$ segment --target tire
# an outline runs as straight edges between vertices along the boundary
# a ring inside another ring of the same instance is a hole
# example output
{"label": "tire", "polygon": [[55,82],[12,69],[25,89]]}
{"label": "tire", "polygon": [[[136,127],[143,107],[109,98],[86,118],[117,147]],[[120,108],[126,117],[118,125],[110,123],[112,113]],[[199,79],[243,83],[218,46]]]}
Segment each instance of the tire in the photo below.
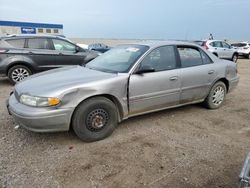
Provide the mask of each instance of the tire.
{"label": "tire", "polygon": [[12,84],[16,84],[16,83],[21,81],[25,78],[31,75],[32,75],[32,74],[31,70],[27,67],[23,65],[16,65],[12,67],[8,70],[8,77]]}
{"label": "tire", "polygon": [[[227,90],[226,87],[226,85],[221,81],[219,81],[215,83],[211,89],[207,97],[204,102],[205,106],[210,109],[217,109],[221,107],[225,99]],[[217,94],[217,98],[216,96]]]}
{"label": "tire", "polygon": [[82,140],[86,142],[91,142],[101,140],[111,135],[115,128],[118,122],[118,118],[117,109],[114,103],[108,99],[104,97],[96,97],[87,100],[80,104],[76,109],[73,115],[72,120],[72,127],[76,135]]}
{"label": "tire", "polygon": [[238,59],[238,55],[237,54],[233,54],[232,59],[231,60],[236,63]]}
{"label": "tire", "polygon": [[246,58],[249,59],[250,59],[250,52],[247,56],[246,54]]}

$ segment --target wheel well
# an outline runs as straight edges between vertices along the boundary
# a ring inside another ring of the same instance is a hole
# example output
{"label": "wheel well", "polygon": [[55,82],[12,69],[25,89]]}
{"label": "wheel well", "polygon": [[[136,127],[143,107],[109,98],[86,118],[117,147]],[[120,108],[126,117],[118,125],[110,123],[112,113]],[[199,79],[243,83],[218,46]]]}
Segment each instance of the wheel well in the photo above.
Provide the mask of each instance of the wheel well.
{"label": "wheel well", "polygon": [[[80,102],[76,107],[71,117],[71,121],[72,123],[72,119],[74,114],[76,110],[79,106],[81,104],[87,100],[92,98],[99,97],[104,97],[112,101],[115,105],[117,107],[118,113],[119,123],[122,120],[123,116],[123,110],[121,105],[117,98],[111,95],[107,94],[100,94],[102,95],[97,95],[89,97]],[[71,124],[72,124],[71,122],[70,126],[71,128]]]}
{"label": "wheel well", "polygon": [[233,56],[236,55],[238,56],[238,53],[236,51],[233,55]]}
{"label": "wheel well", "polygon": [[220,79],[216,82],[221,81],[226,85],[227,92],[229,89],[229,82],[226,78],[222,78]]}
{"label": "wheel well", "polygon": [[25,62],[19,61],[17,62],[15,62],[10,65],[7,69],[6,76],[8,74],[9,70],[13,67],[17,65],[20,65],[28,67],[33,74],[34,72],[34,71],[32,67],[33,66],[31,66]]}

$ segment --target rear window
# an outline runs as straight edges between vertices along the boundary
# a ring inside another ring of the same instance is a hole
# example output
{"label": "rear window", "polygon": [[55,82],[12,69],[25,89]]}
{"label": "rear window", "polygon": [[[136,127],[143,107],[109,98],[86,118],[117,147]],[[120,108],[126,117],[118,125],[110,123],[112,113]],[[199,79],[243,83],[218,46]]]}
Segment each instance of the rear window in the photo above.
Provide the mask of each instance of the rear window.
{"label": "rear window", "polygon": [[28,40],[28,48],[35,49],[50,49],[49,47],[49,43],[47,39],[45,38],[31,38],[29,39]]}
{"label": "rear window", "polygon": [[10,39],[6,40],[7,43],[16,48],[24,48],[25,39]]}

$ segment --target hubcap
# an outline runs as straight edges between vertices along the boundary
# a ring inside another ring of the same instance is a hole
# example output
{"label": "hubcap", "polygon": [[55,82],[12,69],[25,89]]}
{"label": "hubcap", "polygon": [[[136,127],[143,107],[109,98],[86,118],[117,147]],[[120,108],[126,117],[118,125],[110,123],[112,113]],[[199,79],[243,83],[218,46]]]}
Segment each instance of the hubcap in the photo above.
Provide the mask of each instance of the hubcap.
{"label": "hubcap", "polygon": [[223,102],[225,95],[225,91],[223,87],[221,86],[217,86],[214,91],[212,97],[212,101],[215,105],[219,105]]}
{"label": "hubcap", "polygon": [[106,126],[109,119],[108,113],[103,109],[96,109],[94,110],[88,114],[86,124],[87,124],[87,128],[92,131],[98,131],[102,129]]}
{"label": "hubcap", "polygon": [[30,75],[28,71],[24,68],[16,68],[18,69],[14,69],[11,75],[13,81],[17,82],[22,81],[22,80]]}

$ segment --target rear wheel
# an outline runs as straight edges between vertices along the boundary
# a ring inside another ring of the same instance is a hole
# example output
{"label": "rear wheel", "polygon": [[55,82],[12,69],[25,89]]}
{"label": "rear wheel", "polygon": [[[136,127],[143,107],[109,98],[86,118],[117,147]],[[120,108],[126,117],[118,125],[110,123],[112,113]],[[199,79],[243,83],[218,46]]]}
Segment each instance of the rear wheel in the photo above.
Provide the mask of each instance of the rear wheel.
{"label": "rear wheel", "polygon": [[17,65],[13,66],[13,67],[9,69],[8,73],[8,77],[13,84],[14,84],[21,81],[32,74],[31,70],[27,67],[23,65]]}
{"label": "rear wheel", "polygon": [[94,97],[96,98],[92,98],[85,101],[79,105],[74,113],[72,120],[72,126],[74,131],[79,138],[84,141],[88,142],[97,141],[105,138],[112,134],[118,122],[118,116],[116,107],[114,103],[108,99],[104,97]]}
{"label": "rear wheel", "polygon": [[232,61],[236,63],[238,58],[238,55],[236,54],[235,53],[232,57]]}
{"label": "rear wheel", "polygon": [[210,91],[208,96],[207,97],[204,102],[207,108],[212,109],[216,109],[221,107],[225,99],[226,94],[227,90],[225,84],[221,81],[219,81],[215,83]]}

